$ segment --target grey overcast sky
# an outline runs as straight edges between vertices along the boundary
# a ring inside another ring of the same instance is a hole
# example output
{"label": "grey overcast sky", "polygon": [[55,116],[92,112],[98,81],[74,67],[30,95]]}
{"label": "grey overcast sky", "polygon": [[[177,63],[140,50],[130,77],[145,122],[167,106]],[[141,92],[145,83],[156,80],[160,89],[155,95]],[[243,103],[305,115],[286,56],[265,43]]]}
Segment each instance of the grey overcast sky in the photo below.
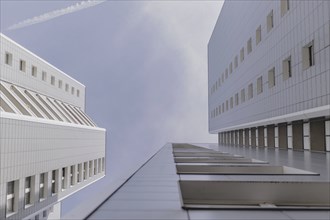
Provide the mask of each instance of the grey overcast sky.
{"label": "grey overcast sky", "polygon": [[1,0],[1,32],[76,79],[86,85],[87,112],[99,126],[107,129],[107,177],[63,202],[63,214],[67,215],[76,210],[78,204],[83,207],[83,203],[90,202],[97,195],[107,195],[116,184],[123,181],[161,147],[167,142],[216,142],[217,136],[208,134],[207,85],[207,44],[222,6],[223,1],[107,1],[87,7],[81,5],[81,1],[58,0],[30,1]]}

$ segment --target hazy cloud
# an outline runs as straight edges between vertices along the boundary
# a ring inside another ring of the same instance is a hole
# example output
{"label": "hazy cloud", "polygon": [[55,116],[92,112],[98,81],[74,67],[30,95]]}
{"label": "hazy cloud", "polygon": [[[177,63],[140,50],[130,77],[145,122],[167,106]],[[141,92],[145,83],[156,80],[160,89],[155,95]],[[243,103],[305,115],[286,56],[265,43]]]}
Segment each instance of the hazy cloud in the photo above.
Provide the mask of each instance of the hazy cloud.
{"label": "hazy cloud", "polygon": [[72,13],[91,7],[95,6],[101,3],[105,2],[105,0],[89,0],[85,1],[82,1],[68,7],[56,10],[28,19],[22,21],[9,27],[8,30],[13,30],[29,26],[35,24],[47,21],[55,18],[60,16]]}

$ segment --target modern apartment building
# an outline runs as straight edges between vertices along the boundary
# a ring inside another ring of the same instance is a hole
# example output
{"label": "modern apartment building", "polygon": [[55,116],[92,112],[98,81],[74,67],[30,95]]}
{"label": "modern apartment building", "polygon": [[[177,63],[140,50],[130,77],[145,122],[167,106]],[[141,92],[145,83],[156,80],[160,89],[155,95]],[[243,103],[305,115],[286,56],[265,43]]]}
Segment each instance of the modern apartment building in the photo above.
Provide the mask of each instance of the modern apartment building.
{"label": "modern apartment building", "polygon": [[106,130],[97,126],[85,111],[85,86],[2,34],[0,35],[1,45],[0,101],[0,219],[60,219],[60,201],[72,194],[103,177],[105,173],[105,138]]}
{"label": "modern apartment building", "polygon": [[330,6],[330,1],[304,1],[280,0],[278,1],[226,1],[223,7],[208,45],[209,91],[209,132],[219,135],[219,143],[243,146],[273,147],[283,149],[306,150],[326,152],[330,150]]}

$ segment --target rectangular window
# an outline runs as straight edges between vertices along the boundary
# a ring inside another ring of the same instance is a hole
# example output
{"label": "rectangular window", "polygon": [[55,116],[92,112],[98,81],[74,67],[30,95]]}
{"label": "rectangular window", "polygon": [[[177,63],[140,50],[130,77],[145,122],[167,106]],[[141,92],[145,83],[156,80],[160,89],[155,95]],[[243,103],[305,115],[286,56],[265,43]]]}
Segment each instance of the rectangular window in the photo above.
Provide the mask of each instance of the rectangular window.
{"label": "rectangular window", "polygon": [[53,169],[52,173],[51,188],[51,192],[53,196],[56,192],[56,171],[54,170]]}
{"label": "rectangular window", "polygon": [[75,88],[73,87],[71,87],[71,94],[73,95],[75,91]]}
{"label": "rectangular window", "polygon": [[65,84],[65,91],[68,92],[69,90],[69,85],[67,84]]}
{"label": "rectangular window", "polygon": [[249,84],[248,89],[248,99],[252,99],[253,97],[253,84],[251,84],[253,83]]}
{"label": "rectangular window", "polygon": [[25,72],[26,72],[26,61],[22,60],[20,60],[19,65],[19,67],[20,71]]}
{"label": "rectangular window", "polygon": [[269,88],[271,88],[275,86],[275,68],[273,68],[269,70],[268,73],[268,82]]}
{"label": "rectangular window", "polygon": [[55,85],[55,77],[53,76],[51,76],[51,85]]}
{"label": "rectangular window", "polygon": [[245,96],[246,98],[245,93],[245,89],[242,89],[241,92],[241,101],[242,103],[245,102]]}
{"label": "rectangular window", "polygon": [[75,185],[74,181],[75,171],[75,167],[73,164],[70,168],[70,186],[71,186]]}
{"label": "rectangular window", "polygon": [[239,105],[239,95],[237,92],[235,95],[235,104],[236,106]]}
{"label": "rectangular window", "polygon": [[289,8],[289,0],[281,0],[281,16],[283,16],[288,12]]}
{"label": "rectangular window", "polygon": [[257,28],[256,33],[256,45],[258,45],[261,41],[261,25]]}
{"label": "rectangular window", "polygon": [[47,183],[46,179],[47,177],[46,173],[42,173],[41,175],[40,173],[39,188],[39,200],[42,200],[46,198],[47,190],[47,186],[46,182]]}
{"label": "rectangular window", "polygon": [[288,78],[292,77],[291,62],[291,56],[289,57],[282,62],[283,76],[283,80],[287,80]]}
{"label": "rectangular window", "polygon": [[234,60],[234,67],[237,68],[238,66],[238,56],[236,56]]}
{"label": "rectangular window", "polygon": [[33,187],[34,185],[32,181],[32,177],[30,176],[25,178],[24,197],[24,205],[27,206],[32,204],[33,202]]}
{"label": "rectangular window", "polygon": [[273,10],[271,10],[271,11],[267,16],[267,32],[269,32],[274,26],[273,14]]}
{"label": "rectangular window", "polygon": [[224,83],[224,73],[222,73],[222,83]]}
{"label": "rectangular window", "polygon": [[259,94],[263,92],[263,83],[262,76],[260,76],[257,80],[257,94]]}
{"label": "rectangular window", "polygon": [[229,107],[229,102],[230,101],[226,100],[226,111],[228,111]]}
{"label": "rectangular window", "polygon": [[42,71],[42,80],[45,81],[47,80],[47,73],[44,71]]}
{"label": "rectangular window", "polygon": [[228,67],[225,71],[225,79],[229,78],[228,77]]}
{"label": "rectangular window", "polygon": [[43,218],[46,218],[47,216],[47,210],[44,210],[43,213]]}
{"label": "rectangular window", "polygon": [[31,72],[32,76],[37,77],[37,67],[32,65]]}
{"label": "rectangular window", "polygon": [[58,80],[58,88],[60,88],[61,89],[63,85],[63,84],[62,80]]}
{"label": "rectangular window", "polygon": [[306,69],[314,65],[315,62],[314,57],[314,41],[310,42],[310,43],[303,47],[302,53],[303,65],[303,69]]}
{"label": "rectangular window", "polygon": [[77,177],[77,181],[78,183],[81,182],[82,178],[82,164],[80,164],[82,163],[78,164]]}
{"label": "rectangular window", "polygon": [[97,160],[95,158],[94,163],[94,175],[98,174],[97,173]]}
{"label": "rectangular window", "polygon": [[103,156],[102,161],[102,171],[106,170],[105,169],[105,158]]}
{"label": "rectangular window", "polygon": [[88,163],[89,162],[84,162],[83,171],[83,179],[86,180],[87,178]]}
{"label": "rectangular window", "polygon": [[230,100],[230,107],[232,110],[233,107],[233,103],[234,105],[233,101],[233,97],[231,97]]}
{"label": "rectangular window", "polygon": [[244,58],[244,46],[240,51],[240,61],[243,62]]}
{"label": "rectangular window", "polygon": [[222,112],[225,112],[225,105],[226,104],[222,103]]}
{"label": "rectangular window", "polygon": [[6,52],[5,55],[5,64],[12,66],[12,54],[8,52]]}
{"label": "rectangular window", "polygon": [[15,181],[12,181],[7,183],[7,190],[6,197],[7,195],[6,206],[6,215],[8,215],[14,212],[15,212],[15,202],[16,204],[15,195]]}
{"label": "rectangular window", "polygon": [[38,213],[35,217],[35,220],[39,220],[40,218],[39,219],[39,215]]}
{"label": "rectangular window", "polygon": [[230,63],[229,68],[229,73],[231,74],[233,71],[233,67],[232,63]]}
{"label": "rectangular window", "polygon": [[93,175],[93,162],[91,159],[89,162],[89,176],[92,177]]}
{"label": "rectangular window", "polygon": [[[98,173],[101,173],[102,168],[101,165],[101,158],[99,158],[98,161]],[[217,108],[218,109],[218,113],[219,113],[219,109]]]}
{"label": "rectangular window", "polygon": [[67,176],[66,172],[67,174],[67,169],[66,168],[62,168],[62,178],[61,176],[62,184],[62,191],[66,189],[67,187],[66,180]]}
{"label": "rectangular window", "polygon": [[252,39],[250,38],[247,43],[247,52],[248,54],[252,52]]}

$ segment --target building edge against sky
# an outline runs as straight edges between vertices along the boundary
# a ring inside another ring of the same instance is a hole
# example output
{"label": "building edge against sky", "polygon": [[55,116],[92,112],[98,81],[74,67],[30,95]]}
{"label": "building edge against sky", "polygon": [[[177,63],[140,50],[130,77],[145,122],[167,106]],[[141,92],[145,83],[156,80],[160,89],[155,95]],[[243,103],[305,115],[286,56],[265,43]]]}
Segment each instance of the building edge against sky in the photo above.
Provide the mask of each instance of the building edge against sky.
{"label": "building edge against sky", "polygon": [[0,219],[58,219],[60,215],[60,201],[72,194],[103,177],[105,173],[105,142],[106,130],[98,127],[85,112],[85,86],[5,36],[0,33],[1,45],[0,105]]}
{"label": "building edge against sky", "polygon": [[321,151],[330,151],[330,39],[330,1],[298,1],[282,0],[280,1],[226,1],[221,12],[208,45],[209,91],[209,132],[219,135],[219,143],[228,144],[254,146],[276,147],[286,149]]}

